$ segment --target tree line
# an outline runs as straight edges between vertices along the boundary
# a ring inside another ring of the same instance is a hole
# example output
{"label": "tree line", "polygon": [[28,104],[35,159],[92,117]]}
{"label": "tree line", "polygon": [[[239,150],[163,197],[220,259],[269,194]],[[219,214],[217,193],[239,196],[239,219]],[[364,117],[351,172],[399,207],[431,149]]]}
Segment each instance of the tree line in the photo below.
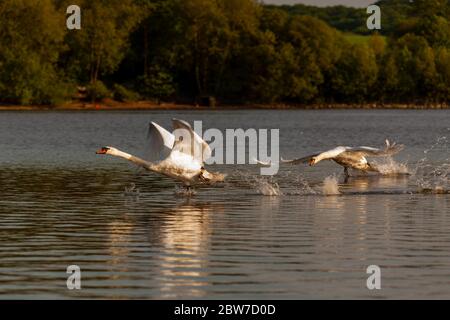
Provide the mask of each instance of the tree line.
{"label": "tree line", "polygon": [[221,103],[373,103],[447,103],[450,98],[450,5],[448,0],[384,0],[377,2],[382,10],[382,30],[378,33],[369,32],[365,26],[367,15],[364,10],[344,7],[319,8],[307,6],[271,6],[252,0],[77,0],[82,10],[82,29],[69,31],[65,26],[66,9],[73,1],[61,0],[1,0],[0,8],[0,104],[59,104],[72,99],[80,86],[85,87],[88,99],[95,100],[110,98],[121,101],[148,99],[189,103],[213,103],[216,99]]}

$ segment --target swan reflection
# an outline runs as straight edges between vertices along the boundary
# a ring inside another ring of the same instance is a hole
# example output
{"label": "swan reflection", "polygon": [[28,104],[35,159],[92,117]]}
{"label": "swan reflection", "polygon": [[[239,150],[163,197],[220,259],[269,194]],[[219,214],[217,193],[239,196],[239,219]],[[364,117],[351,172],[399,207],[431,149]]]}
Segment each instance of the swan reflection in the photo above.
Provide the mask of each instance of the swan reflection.
{"label": "swan reflection", "polygon": [[200,297],[205,295],[203,288],[210,284],[206,281],[208,274],[206,270],[208,265],[208,259],[210,248],[210,237],[213,231],[212,218],[213,214],[217,215],[224,209],[220,206],[212,206],[208,204],[194,204],[189,201],[167,212],[167,217],[164,223],[161,227],[160,241],[164,251],[160,258],[161,278],[159,282],[161,292],[163,298],[171,298],[183,296]]}

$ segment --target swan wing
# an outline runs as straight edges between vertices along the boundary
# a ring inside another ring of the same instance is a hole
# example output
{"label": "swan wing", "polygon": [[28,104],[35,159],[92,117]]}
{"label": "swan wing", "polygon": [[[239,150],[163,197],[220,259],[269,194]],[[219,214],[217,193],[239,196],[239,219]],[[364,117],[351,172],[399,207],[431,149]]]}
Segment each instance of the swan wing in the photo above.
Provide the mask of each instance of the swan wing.
{"label": "swan wing", "polygon": [[150,122],[148,131],[145,156],[145,160],[152,162],[158,162],[163,160],[167,158],[170,154],[174,145],[175,141],[175,136],[171,133],[156,123],[154,122]]}
{"label": "swan wing", "polygon": [[386,147],[383,149],[374,148],[370,147],[363,146],[354,148],[349,148],[348,147],[347,152],[355,154],[358,154],[363,157],[380,157],[391,156],[398,153],[399,152],[404,149],[404,145],[400,145],[395,143],[391,144],[388,139],[387,141],[386,139]]}
{"label": "swan wing", "polygon": [[323,152],[316,153],[308,156],[296,159],[291,160],[287,160],[281,159],[282,164],[283,163],[298,164],[304,163],[308,163],[310,162],[312,158],[316,158],[319,161],[331,159],[335,157],[336,157],[342,153],[347,151],[350,148],[341,146],[330,150]]}
{"label": "swan wing", "polygon": [[312,158],[317,156],[320,154],[318,153],[316,154],[310,155],[305,157],[294,159],[289,160],[281,158],[281,163],[286,163],[294,165],[301,164],[305,163],[306,164],[310,162]]}
{"label": "swan wing", "polygon": [[[209,146],[192,128],[190,124],[183,120],[173,119],[172,122],[173,122],[174,134],[176,142],[174,148],[177,151],[186,154],[190,156],[196,161],[202,163],[211,157],[212,152]],[[188,135],[188,139],[184,138]]]}

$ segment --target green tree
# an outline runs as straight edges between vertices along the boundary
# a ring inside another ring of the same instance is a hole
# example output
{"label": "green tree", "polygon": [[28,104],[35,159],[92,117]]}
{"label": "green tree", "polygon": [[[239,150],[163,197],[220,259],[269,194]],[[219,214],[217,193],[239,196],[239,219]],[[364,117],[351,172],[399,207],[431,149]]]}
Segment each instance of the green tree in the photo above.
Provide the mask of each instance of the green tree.
{"label": "green tree", "polygon": [[289,16],[287,12],[281,9],[277,8],[267,7],[263,7],[261,14],[260,23],[260,30],[264,32],[268,31],[272,32],[276,35],[280,35],[284,33],[289,19]]}
{"label": "green tree", "polygon": [[132,0],[98,0],[94,1],[84,0],[80,0],[79,5],[82,9],[82,29],[68,33],[66,40],[70,48],[70,52],[67,59],[70,72],[75,78],[83,82],[95,83],[99,78],[101,74],[106,75],[115,72],[122,61],[129,46],[129,37],[131,33],[145,15],[145,6],[141,7]]}
{"label": "green tree", "polygon": [[164,52],[166,59],[170,58],[170,66],[176,68],[179,75],[184,75],[186,82],[192,81],[195,85],[196,94],[200,96],[215,95],[224,92],[233,91],[229,81],[234,65],[239,59],[257,33],[259,22],[259,13],[260,7],[255,0],[172,0],[171,12],[174,17],[166,22],[168,29],[172,30],[173,37],[168,47],[171,54]]}
{"label": "green tree", "polygon": [[213,89],[213,68],[223,61],[226,54],[225,49],[228,42],[229,32],[225,15],[220,9],[216,1],[206,0],[179,0],[178,5],[181,22],[179,32],[184,33],[177,39],[179,40],[174,46],[177,58],[177,62],[187,73],[192,74],[199,95],[207,95],[212,93]]}
{"label": "green tree", "polygon": [[335,64],[339,59],[342,53],[340,44],[343,40],[340,34],[335,30],[326,25],[325,23],[315,18],[304,16],[298,16],[292,18],[283,42],[291,44],[294,51],[290,52],[289,47],[285,47],[284,55],[284,59],[290,66],[286,75],[290,81],[287,85],[287,97],[296,99],[302,102],[308,102],[318,98],[328,90],[327,86],[329,77]]}
{"label": "green tree", "polygon": [[341,56],[335,67],[335,73],[331,80],[333,91],[333,95],[338,101],[351,102],[367,102],[372,96],[375,89],[375,85],[378,77],[378,68],[375,53],[367,44],[348,44],[346,50],[346,54]]}
{"label": "green tree", "polygon": [[439,48],[435,55],[436,61],[436,69],[438,73],[437,78],[435,89],[436,95],[436,99],[441,102],[450,101],[450,50],[446,48]]}
{"label": "green tree", "polygon": [[61,73],[57,68],[57,63],[60,55],[65,48],[63,41],[65,29],[64,17],[57,13],[51,0],[5,0],[0,2],[0,61],[0,98],[2,102],[25,104],[53,104],[61,102],[67,96],[67,88],[62,80]]}
{"label": "green tree", "polygon": [[282,69],[288,64],[283,62],[283,52],[286,50],[279,50],[279,46],[277,42],[276,35],[272,32],[267,30],[260,33],[257,44],[248,50],[247,54],[243,58],[243,65],[247,66],[248,72],[248,79],[246,82],[247,86],[245,88],[248,98],[253,101],[264,102],[275,102],[284,96],[285,75],[287,70]]}
{"label": "green tree", "polygon": [[397,100],[400,99],[404,101],[432,100],[435,92],[435,86],[437,79],[437,74],[434,51],[428,44],[425,38],[411,34],[407,34],[393,43],[386,57],[386,66],[383,71],[383,78],[386,82],[386,91],[390,92],[392,97]]}
{"label": "green tree", "polygon": [[450,25],[448,21],[450,15],[448,0],[416,0],[414,4],[415,8],[415,15],[418,17],[416,27],[415,34],[419,35],[425,38],[431,46],[435,47],[438,46],[450,46]]}
{"label": "green tree", "polygon": [[147,97],[152,98],[156,98],[159,104],[162,99],[167,98],[174,94],[176,90],[172,77],[169,73],[165,71],[158,66],[153,66],[149,71],[148,75],[143,76],[141,79],[141,83],[140,87],[141,89],[141,93]]}

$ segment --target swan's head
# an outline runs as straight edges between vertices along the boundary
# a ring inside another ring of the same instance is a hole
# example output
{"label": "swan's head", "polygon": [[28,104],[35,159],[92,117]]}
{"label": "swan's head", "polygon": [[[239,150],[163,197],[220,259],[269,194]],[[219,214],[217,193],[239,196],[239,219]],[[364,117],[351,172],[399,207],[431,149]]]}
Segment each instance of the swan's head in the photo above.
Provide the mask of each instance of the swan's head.
{"label": "swan's head", "polygon": [[312,166],[316,164],[317,163],[317,159],[314,157],[312,157],[309,162],[309,165]]}
{"label": "swan's head", "polygon": [[117,153],[117,149],[116,149],[112,147],[107,146],[103,147],[96,152],[96,154],[103,154],[101,155],[105,154],[114,155]]}

